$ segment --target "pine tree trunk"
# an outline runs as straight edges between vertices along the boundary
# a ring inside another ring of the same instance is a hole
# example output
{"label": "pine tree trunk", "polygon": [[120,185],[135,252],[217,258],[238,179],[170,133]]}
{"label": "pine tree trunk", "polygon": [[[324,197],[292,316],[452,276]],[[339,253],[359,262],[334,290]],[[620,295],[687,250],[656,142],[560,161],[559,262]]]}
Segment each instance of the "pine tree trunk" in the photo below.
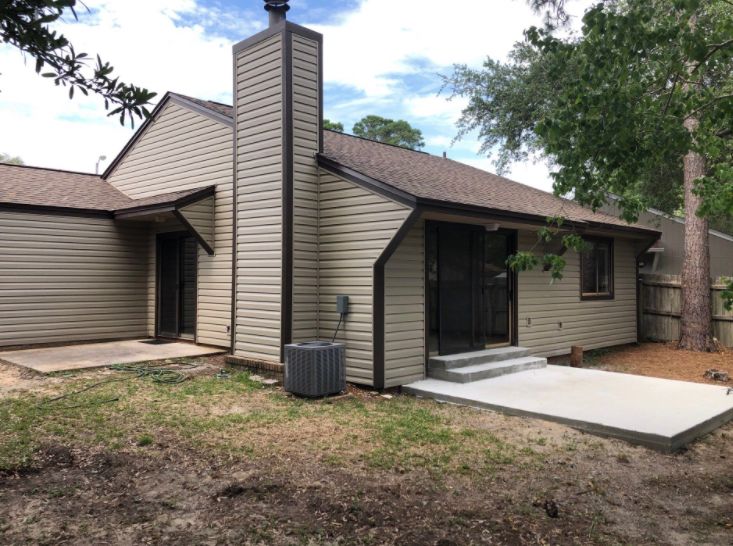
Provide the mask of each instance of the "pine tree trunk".
{"label": "pine tree trunk", "polygon": [[[681,284],[682,289],[681,332],[679,348],[694,351],[715,351],[712,333],[710,271],[710,263],[707,219],[696,215],[702,199],[693,192],[697,180],[705,175],[705,160],[701,155],[691,150],[684,157],[684,202],[685,210],[684,255]],[[699,122],[696,118],[691,117],[685,120],[685,127],[693,136]]]}

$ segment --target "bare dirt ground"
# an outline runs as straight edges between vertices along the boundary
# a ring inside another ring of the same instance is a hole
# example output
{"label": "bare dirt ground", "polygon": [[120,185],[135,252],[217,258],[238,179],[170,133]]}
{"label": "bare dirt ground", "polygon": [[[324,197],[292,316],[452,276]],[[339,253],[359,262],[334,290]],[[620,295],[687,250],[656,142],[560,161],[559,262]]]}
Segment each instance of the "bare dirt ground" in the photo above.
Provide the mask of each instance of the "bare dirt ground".
{"label": "bare dirt ground", "polygon": [[592,352],[585,357],[586,365],[612,371],[679,380],[722,385],[733,385],[732,381],[725,382],[711,380],[704,377],[705,371],[709,369],[724,370],[733,380],[733,350],[730,349],[715,353],[700,353],[682,350],[678,350],[675,343],[642,343],[637,345],[629,345],[617,348]]}
{"label": "bare dirt ground", "polygon": [[[287,396],[277,387],[265,387],[243,371],[220,375],[221,359],[205,359],[182,384],[161,384],[133,376],[79,392],[91,385],[125,376],[111,371],[96,371],[72,376],[34,379],[0,394],[0,544],[436,544],[733,544],[733,424],[722,428],[677,454],[664,455],[618,441],[593,437],[556,424],[419,400],[393,393],[391,399],[359,388],[334,401],[306,401]],[[0,377],[18,372],[0,367]]]}

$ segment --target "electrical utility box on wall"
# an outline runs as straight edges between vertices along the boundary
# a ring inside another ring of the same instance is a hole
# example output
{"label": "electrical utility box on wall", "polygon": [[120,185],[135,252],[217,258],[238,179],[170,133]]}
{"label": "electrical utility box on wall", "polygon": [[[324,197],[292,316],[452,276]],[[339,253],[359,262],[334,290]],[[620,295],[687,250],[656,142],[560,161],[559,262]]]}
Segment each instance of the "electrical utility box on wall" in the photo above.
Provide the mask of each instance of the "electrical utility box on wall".
{"label": "electrical utility box on wall", "polygon": [[336,303],[337,305],[337,312],[342,315],[348,314],[349,298],[347,295],[338,295]]}

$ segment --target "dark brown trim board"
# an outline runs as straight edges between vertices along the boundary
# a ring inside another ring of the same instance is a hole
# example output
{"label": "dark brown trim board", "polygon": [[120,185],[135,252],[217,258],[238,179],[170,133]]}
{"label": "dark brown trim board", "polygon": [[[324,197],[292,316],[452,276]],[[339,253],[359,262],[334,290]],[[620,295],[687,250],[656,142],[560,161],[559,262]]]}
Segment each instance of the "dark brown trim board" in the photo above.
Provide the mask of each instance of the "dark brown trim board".
{"label": "dark brown trim board", "polygon": [[166,93],[161,99],[152,111],[149,116],[138,129],[104,171],[100,177],[105,181],[141,137],[170,99],[170,94]]}
{"label": "dark brown trim board", "polygon": [[108,166],[101,175],[102,180],[106,180],[144,134],[150,125],[152,124],[168,102],[172,101],[182,106],[221,123],[232,126],[234,121],[221,114],[200,106],[175,93],[170,92],[166,92],[147,118]]}
{"label": "dark brown trim board", "polygon": [[232,143],[232,252],[231,275],[231,307],[229,332],[230,338],[230,353],[234,356],[236,347],[237,291],[237,246],[238,222],[237,205],[238,195],[237,191],[238,187],[237,153],[238,135],[237,94],[236,90],[237,82],[237,56],[235,50],[232,56],[232,63],[233,101],[232,108],[233,120]]}
{"label": "dark brown trim board", "polygon": [[179,210],[174,210],[173,213],[180,223],[184,225],[192,236],[194,236],[197,241],[201,246],[206,251],[208,255],[212,256],[215,254],[214,250],[208,243],[200,234],[196,229],[185,217]]}
{"label": "dark brown trim board", "polygon": [[195,103],[185,97],[173,92],[169,92],[172,101],[178,104],[218,122],[222,123],[232,128],[234,122],[232,118],[218,112]]}
{"label": "dark brown trim board", "polygon": [[636,326],[637,336],[637,342],[642,341],[642,308],[643,304],[642,299],[642,293],[641,280],[639,270],[639,262],[643,255],[659,240],[655,237],[650,239],[648,243],[644,245],[641,249],[635,256],[635,285],[636,311],[636,318],[637,322]]}
{"label": "dark brown trim board", "polygon": [[582,254],[578,254],[579,264],[579,292],[580,300],[584,301],[601,300],[613,300],[615,297],[615,259],[614,250],[615,242],[614,238],[589,236],[584,236],[583,239],[588,242],[600,242],[609,244],[609,293],[595,294],[588,294],[583,292],[583,263]]}
{"label": "dark brown trim board", "polygon": [[[155,242],[156,251],[155,256],[155,298],[154,337],[162,337],[159,326],[160,320],[160,298],[161,276],[161,241],[168,239],[174,239],[179,241],[179,268],[182,267],[180,260],[182,250],[180,241],[193,235],[188,231],[173,231],[169,232],[156,233]],[[194,320],[195,322],[193,343],[197,343],[198,337],[198,307],[199,285],[199,264],[198,249],[196,250],[194,268],[196,279],[194,306]],[[180,331],[180,317],[181,314],[180,301],[181,296],[179,292],[179,300],[177,304],[178,326]],[[187,338],[179,338],[179,331],[176,337],[170,339],[178,339],[187,340]],[[179,271],[179,280],[183,272]]]}
{"label": "dark brown trim board", "polygon": [[114,217],[113,212],[104,210],[90,209],[83,209],[63,207],[36,205],[16,203],[0,203],[0,211],[29,213],[27,214],[52,215],[83,217],[108,218],[110,219]]}
{"label": "dark brown trim board", "polygon": [[318,155],[317,161],[320,168],[332,174],[345,179],[363,188],[383,196],[389,199],[408,206],[413,207],[416,205],[417,199],[413,196],[352,169],[342,165],[324,156]]}
{"label": "dark brown trim board", "polygon": [[377,259],[373,267],[373,305],[372,309],[373,331],[373,386],[377,389],[383,389],[385,385],[385,284],[384,269],[388,259],[392,256],[411,228],[417,223],[422,211],[418,208],[414,208]]}
{"label": "dark brown trim board", "polygon": [[[280,362],[284,362],[284,346],[292,342],[293,315],[294,251],[294,130],[293,50],[293,35],[298,35],[317,42],[319,59],[319,122],[318,129],[321,130],[322,118],[322,71],[320,64],[322,57],[322,35],[286,21],[281,27],[282,35],[282,59],[283,81],[282,97],[283,119],[282,150],[283,177],[282,184],[282,267],[281,292],[281,325]],[[322,145],[319,137],[319,150]]]}
{"label": "dark brown trim board", "polygon": [[321,43],[322,39],[322,35],[317,32],[289,21],[285,20],[262,31],[233,45],[233,54],[235,55],[242,50],[284,31],[292,32]]}
{"label": "dark brown trim board", "polygon": [[215,185],[204,187],[192,193],[176,199],[150,204],[118,209],[114,211],[114,217],[120,219],[155,213],[172,212],[173,210],[178,209],[197,202],[209,197],[215,196]]}
{"label": "dark brown trim board", "polygon": [[[511,271],[510,279],[512,295],[511,296],[512,318],[511,328],[510,345],[515,346],[519,346],[519,294],[518,271],[515,269]],[[515,253],[518,251],[519,230],[512,230],[512,252]]]}
{"label": "dark brown trim board", "polygon": [[[489,216],[498,220],[521,222],[530,225],[544,226],[548,224],[545,216],[511,212],[506,210],[480,207],[476,206],[424,198],[407,193],[381,181],[370,177],[337,162],[319,153],[317,159],[319,167],[329,172],[352,182],[364,188],[411,207],[419,206],[424,212],[431,212],[462,215],[467,217],[482,218]],[[654,230],[592,222],[580,222],[566,221],[564,225],[575,228],[580,233],[590,229],[628,232],[640,234],[659,233]]]}
{"label": "dark brown trim board", "polygon": [[280,361],[284,363],[284,346],[292,341],[293,270],[293,215],[294,211],[293,202],[294,167],[293,154],[293,77],[292,54],[292,34],[285,24],[282,35],[282,68],[283,72],[282,85],[282,104],[283,112],[282,143],[282,166],[283,170],[282,191],[282,240],[281,244],[282,260],[281,296]]}

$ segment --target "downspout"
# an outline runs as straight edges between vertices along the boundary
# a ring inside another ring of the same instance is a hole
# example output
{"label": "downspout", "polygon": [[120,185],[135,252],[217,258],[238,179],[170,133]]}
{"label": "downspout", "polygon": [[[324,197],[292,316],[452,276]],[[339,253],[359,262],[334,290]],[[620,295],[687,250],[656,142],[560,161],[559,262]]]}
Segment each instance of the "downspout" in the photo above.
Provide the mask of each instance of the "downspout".
{"label": "downspout", "polygon": [[637,343],[641,341],[643,337],[642,325],[643,317],[643,312],[641,284],[639,269],[639,262],[643,255],[646,254],[658,239],[659,234],[650,240],[649,244],[645,245],[641,251],[635,256],[635,277],[636,299],[636,317]]}

